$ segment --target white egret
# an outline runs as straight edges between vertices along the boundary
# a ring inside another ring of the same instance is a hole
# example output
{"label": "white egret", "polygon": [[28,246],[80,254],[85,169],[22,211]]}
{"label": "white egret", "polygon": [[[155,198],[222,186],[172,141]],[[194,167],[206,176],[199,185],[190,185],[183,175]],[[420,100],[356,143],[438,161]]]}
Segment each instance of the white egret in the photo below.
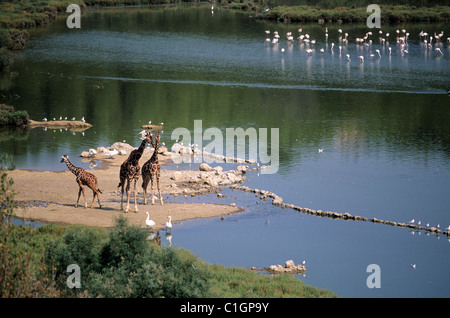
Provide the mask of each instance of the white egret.
{"label": "white egret", "polygon": [[172,229],[171,216],[168,216],[169,219],[170,220],[165,223],[165,227],[166,231],[169,230],[171,230]]}
{"label": "white egret", "polygon": [[144,212],[147,214],[147,218],[145,222],[146,226],[150,228],[151,228],[156,225],[155,221],[151,220],[149,217],[149,212]]}

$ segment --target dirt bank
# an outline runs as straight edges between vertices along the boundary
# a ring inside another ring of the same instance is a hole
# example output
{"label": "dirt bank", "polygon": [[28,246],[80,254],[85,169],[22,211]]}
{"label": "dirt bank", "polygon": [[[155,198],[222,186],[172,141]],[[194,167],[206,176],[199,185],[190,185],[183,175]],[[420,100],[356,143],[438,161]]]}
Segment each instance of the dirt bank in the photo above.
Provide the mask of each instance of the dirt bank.
{"label": "dirt bank", "polygon": [[[87,169],[97,177],[99,187],[103,193],[100,198],[102,203],[102,208],[98,208],[98,201],[94,202],[93,208],[89,208],[93,198],[91,189],[85,187],[88,208],[84,207],[83,195],[81,195],[78,208],[75,208],[78,192],[78,186],[73,175],[70,171],[54,172],[49,171],[41,172],[22,170],[15,170],[7,173],[14,181],[15,199],[21,205],[15,210],[16,216],[24,219],[62,224],[82,224],[90,226],[109,227],[113,226],[115,217],[123,214],[129,219],[131,224],[145,227],[146,211],[150,213],[151,217],[156,223],[155,229],[161,229],[170,214],[174,223],[178,221],[195,218],[220,216],[238,212],[243,210],[234,205],[194,203],[171,203],[165,202],[162,206],[158,199],[153,206],[150,199],[147,205],[143,204],[142,178],[137,182],[138,196],[138,213],[134,213],[134,200],[130,199],[130,213],[120,212],[120,203],[121,197],[118,186],[120,165],[129,155],[116,155],[113,159],[100,152],[85,160],[102,160],[102,169]],[[193,195],[216,191],[206,183],[192,181],[201,172],[197,171],[176,171],[164,169],[164,163],[168,160],[169,156],[159,155],[160,161],[163,165],[161,171],[161,190],[164,198],[168,195]],[[141,167],[152,154],[152,149],[146,149],[140,163]],[[55,164],[58,164],[60,158],[55,158]],[[148,193],[151,189],[149,184]]]}

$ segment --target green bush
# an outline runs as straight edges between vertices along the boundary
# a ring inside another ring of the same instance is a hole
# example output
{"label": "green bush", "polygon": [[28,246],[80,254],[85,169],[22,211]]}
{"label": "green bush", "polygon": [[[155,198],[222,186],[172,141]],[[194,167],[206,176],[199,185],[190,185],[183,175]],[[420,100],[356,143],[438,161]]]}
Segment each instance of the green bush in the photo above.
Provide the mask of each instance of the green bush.
{"label": "green bush", "polygon": [[[207,281],[209,272],[205,264],[196,259],[188,253],[181,250],[174,250],[170,248],[162,248],[148,242],[146,238],[149,233],[144,229],[129,225],[127,219],[123,216],[116,219],[116,226],[109,233],[107,239],[101,232],[82,227],[73,227],[67,230],[63,239],[56,240],[48,244],[46,258],[47,268],[54,268],[58,285],[65,296],[75,296],[86,293],[92,297],[125,297],[129,298],[144,297],[205,297],[209,289]],[[80,266],[81,276],[81,288],[72,290],[68,289],[65,284],[67,265],[76,264]]]}
{"label": "green bush", "polygon": [[22,126],[27,124],[29,120],[29,116],[27,112],[25,111],[14,111],[14,108],[11,106],[3,104],[0,104],[0,125],[5,125]]}

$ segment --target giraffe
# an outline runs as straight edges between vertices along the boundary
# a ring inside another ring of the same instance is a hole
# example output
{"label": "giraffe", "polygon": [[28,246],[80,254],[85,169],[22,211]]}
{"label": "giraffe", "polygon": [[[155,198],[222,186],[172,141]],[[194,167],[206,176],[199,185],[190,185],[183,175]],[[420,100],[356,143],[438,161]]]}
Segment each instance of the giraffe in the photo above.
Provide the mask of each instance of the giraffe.
{"label": "giraffe", "polygon": [[86,198],[84,188],[85,185],[92,189],[93,193],[93,199],[90,208],[92,208],[96,197],[97,196],[98,201],[100,209],[102,207],[99,196],[100,193],[102,193],[100,189],[98,189],[97,184],[97,177],[80,167],[76,167],[69,161],[69,157],[67,155],[63,155],[60,163],[65,162],[68,168],[76,177],[76,181],[79,186],[78,198],[75,207],[77,207],[80,199],[81,192],[83,193],[85,204],[86,209],[87,205]]}
{"label": "giraffe", "polygon": [[151,182],[151,188],[150,195],[152,200],[152,204],[156,203],[153,194],[153,182],[156,177],[157,188],[159,195],[161,205],[163,205],[163,199],[161,195],[160,184],[160,165],[158,159],[158,148],[160,144],[160,132],[156,133],[155,140],[150,132],[150,142],[154,148],[153,154],[149,160],[143,165],[142,170],[142,174],[143,180],[142,187],[144,191],[144,204],[147,204],[147,187],[150,180]]}
{"label": "giraffe", "polygon": [[123,198],[125,182],[127,183],[126,187],[127,197],[127,204],[125,212],[129,212],[130,186],[131,182],[134,181],[134,190],[133,188],[134,196],[135,212],[138,212],[137,204],[136,191],[136,183],[139,178],[140,174],[140,168],[139,161],[142,155],[146,145],[146,142],[149,141],[149,134],[143,135],[144,139],[143,139],[139,148],[133,150],[130,154],[128,158],[121,164],[120,171],[120,181],[118,187],[121,187],[121,206],[120,210],[123,210]]}

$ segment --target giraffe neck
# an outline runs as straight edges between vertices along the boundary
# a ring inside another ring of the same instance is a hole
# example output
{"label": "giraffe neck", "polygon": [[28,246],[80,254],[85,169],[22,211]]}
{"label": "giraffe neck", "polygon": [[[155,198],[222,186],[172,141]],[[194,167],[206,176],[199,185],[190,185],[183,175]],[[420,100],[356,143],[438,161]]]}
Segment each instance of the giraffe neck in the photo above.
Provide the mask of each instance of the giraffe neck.
{"label": "giraffe neck", "polygon": [[150,159],[152,162],[157,163],[158,161],[158,157],[157,153],[158,149],[157,146],[154,150],[154,151],[151,158]]}
{"label": "giraffe neck", "polygon": [[68,159],[65,161],[68,168],[74,175],[78,176],[81,171],[81,168],[75,167]]}
{"label": "giraffe neck", "polygon": [[147,140],[148,139],[144,139],[141,143],[141,145],[136,149],[131,152],[130,156],[129,161],[134,161],[134,162],[138,161],[141,157],[145,148],[145,147]]}

